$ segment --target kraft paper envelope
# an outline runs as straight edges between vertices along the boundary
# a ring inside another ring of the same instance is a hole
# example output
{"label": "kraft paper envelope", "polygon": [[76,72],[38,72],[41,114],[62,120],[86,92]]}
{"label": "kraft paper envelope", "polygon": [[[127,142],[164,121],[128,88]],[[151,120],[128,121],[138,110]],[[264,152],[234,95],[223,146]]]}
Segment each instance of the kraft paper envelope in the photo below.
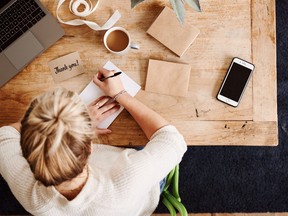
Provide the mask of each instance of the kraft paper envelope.
{"label": "kraft paper envelope", "polygon": [[173,10],[166,6],[147,31],[147,33],[153,37],[164,45],[179,56],[181,57],[188,48],[193,42],[200,32],[199,29],[192,26],[185,22],[186,23],[180,24]]}
{"label": "kraft paper envelope", "polygon": [[189,84],[191,66],[187,64],[169,62],[156,60],[151,60],[150,58],[149,62],[145,90],[156,93],[169,95],[176,96],[180,96],[184,97],[187,95]]}

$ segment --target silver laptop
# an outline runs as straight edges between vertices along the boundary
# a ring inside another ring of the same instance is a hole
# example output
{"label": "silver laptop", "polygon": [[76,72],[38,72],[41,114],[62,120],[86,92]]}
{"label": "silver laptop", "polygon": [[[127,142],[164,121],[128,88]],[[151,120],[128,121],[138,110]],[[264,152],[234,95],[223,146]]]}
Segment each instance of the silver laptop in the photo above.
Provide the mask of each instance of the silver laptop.
{"label": "silver laptop", "polygon": [[58,23],[38,0],[0,0],[0,86],[3,86],[5,83],[19,72],[30,62],[37,56],[53,44],[64,35],[64,31]]}

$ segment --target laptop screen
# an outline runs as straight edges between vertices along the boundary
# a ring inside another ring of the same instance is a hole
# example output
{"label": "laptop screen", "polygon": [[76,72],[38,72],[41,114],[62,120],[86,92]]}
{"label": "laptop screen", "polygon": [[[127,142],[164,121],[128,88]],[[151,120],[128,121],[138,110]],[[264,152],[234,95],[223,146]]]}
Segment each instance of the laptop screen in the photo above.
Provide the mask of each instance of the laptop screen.
{"label": "laptop screen", "polygon": [[0,3],[0,8],[1,8],[11,1],[12,0],[1,0]]}

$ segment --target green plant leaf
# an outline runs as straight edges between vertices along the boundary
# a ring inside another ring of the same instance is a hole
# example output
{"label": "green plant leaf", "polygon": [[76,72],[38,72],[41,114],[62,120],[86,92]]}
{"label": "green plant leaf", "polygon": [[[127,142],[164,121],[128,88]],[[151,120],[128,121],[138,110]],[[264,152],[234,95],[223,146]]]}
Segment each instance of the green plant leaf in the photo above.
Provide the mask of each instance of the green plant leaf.
{"label": "green plant leaf", "polygon": [[131,0],[131,8],[134,8],[135,6],[145,0]]}
{"label": "green plant leaf", "polygon": [[180,23],[184,23],[185,12],[185,8],[183,2],[180,0],[169,0],[170,4],[171,4],[174,11],[176,15],[176,16],[180,22]]}
{"label": "green plant leaf", "polygon": [[201,12],[201,8],[199,2],[199,0],[185,0],[187,4],[191,7],[196,11]]}

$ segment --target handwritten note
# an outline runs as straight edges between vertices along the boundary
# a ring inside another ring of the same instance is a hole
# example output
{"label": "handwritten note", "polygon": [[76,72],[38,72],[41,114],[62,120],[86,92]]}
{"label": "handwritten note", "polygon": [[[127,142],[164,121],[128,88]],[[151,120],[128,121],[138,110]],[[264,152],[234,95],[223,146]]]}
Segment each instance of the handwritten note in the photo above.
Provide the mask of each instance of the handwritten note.
{"label": "handwritten note", "polygon": [[78,52],[74,52],[56,59],[49,62],[48,65],[51,71],[53,79],[57,83],[68,79],[83,73],[84,71],[80,57]]}
{"label": "handwritten note", "polygon": [[[101,96],[105,95],[99,87],[98,87],[91,81],[80,94],[80,98],[88,105],[89,104]],[[136,82],[129,77],[122,71],[121,75],[120,76],[121,79],[123,83],[125,89],[131,96],[135,96],[137,93],[141,88]],[[121,112],[121,111],[125,108],[121,106],[119,110],[101,122],[98,126],[100,128],[108,128],[110,125],[114,120]],[[110,70],[121,71],[118,67],[115,66],[112,62],[108,61],[104,66],[105,69]]]}

